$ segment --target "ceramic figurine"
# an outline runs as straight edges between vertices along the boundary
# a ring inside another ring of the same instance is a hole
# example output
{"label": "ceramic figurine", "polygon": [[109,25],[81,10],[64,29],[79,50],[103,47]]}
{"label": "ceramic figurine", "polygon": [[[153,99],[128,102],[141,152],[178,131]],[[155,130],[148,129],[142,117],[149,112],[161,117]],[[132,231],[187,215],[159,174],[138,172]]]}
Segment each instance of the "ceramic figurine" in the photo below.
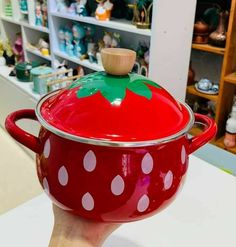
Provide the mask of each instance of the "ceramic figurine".
{"label": "ceramic figurine", "polygon": [[43,26],[43,21],[42,8],[40,4],[38,2],[35,9],[35,25],[38,26]]}
{"label": "ceramic figurine", "polygon": [[94,41],[94,37],[96,29],[94,25],[87,25],[85,28],[86,32],[85,39],[84,37],[85,43],[93,43]]}
{"label": "ceramic figurine", "polygon": [[74,49],[74,55],[79,58],[86,53],[86,48],[83,41],[84,36],[85,38],[86,32],[85,28],[81,25],[77,23],[78,24],[74,24],[72,28],[73,35]]}
{"label": "ceramic figurine", "polygon": [[88,14],[86,8],[87,0],[77,0],[76,3],[76,14],[78,14],[80,16],[87,16]]}
{"label": "ceramic figurine", "polygon": [[24,57],[23,46],[23,42],[21,33],[19,33],[18,32],[17,37],[16,41],[15,41],[13,46],[12,49],[14,53],[16,58],[16,62],[24,62]]}
{"label": "ceramic figurine", "polygon": [[58,33],[59,41],[59,50],[62,52],[66,52],[66,48],[65,33],[65,29],[62,27],[61,26]]}
{"label": "ceramic figurine", "polygon": [[41,54],[45,56],[49,56],[50,55],[49,48],[49,41],[44,38],[40,38],[36,47],[41,53]]}
{"label": "ceramic figurine", "polygon": [[224,140],[224,143],[227,148],[232,148],[236,146],[236,106],[235,104],[232,108],[231,115],[230,113],[231,117],[227,120],[226,127],[226,132]]}
{"label": "ceramic figurine", "polygon": [[98,49],[96,44],[94,43],[88,43],[88,50],[87,54],[88,52],[89,61],[92,63],[97,63],[97,51]]}
{"label": "ceramic figurine", "polygon": [[153,4],[153,1],[151,0],[136,0],[134,3],[129,5],[133,10],[133,18],[132,23],[138,27],[136,28],[146,29],[150,28],[151,22],[150,18],[151,16],[151,12]]}
{"label": "ceramic figurine", "polygon": [[28,11],[28,7],[27,0],[20,0],[20,7],[21,11],[25,12]]}
{"label": "ceramic figurine", "polygon": [[105,32],[105,34],[103,38],[104,46],[104,48],[111,48],[112,42],[112,37],[113,39],[112,34],[113,33],[107,32]]}
{"label": "ceramic figurine", "polygon": [[148,76],[149,68],[149,47],[146,43],[142,42],[139,43],[136,53],[137,53],[137,55],[136,62],[134,66],[133,71],[139,74],[146,76]]}
{"label": "ceramic figurine", "polygon": [[105,1],[103,0],[97,0],[98,4],[95,14],[96,19],[102,21],[109,21],[111,16],[111,12],[113,8],[113,3],[110,2],[110,0]]}
{"label": "ceramic figurine", "polygon": [[5,16],[10,17],[12,17],[13,16],[13,12],[11,0],[6,0],[5,2],[4,13],[5,11]]}
{"label": "ceramic figurine", "polygon": [[47,4],[45,1],[42,5],[42,17],[43,25],[44,27],[48,27],[48,17]]}
{"label": "ceramic figurine", "polygon": [[6,61],[6,65],[9,66],[14,66],[15,64],[15,56],[11,45],[9,40],[5,40],[7,41],[3,42],[3,48],[4,52],[3,53],[3,57],[4,57]]}
{"label": "ceramic figurine", "polygon": [[70,56],[74,56],[74,51],[73,38],[73,34],[72,32],[68,27],[65,32],[65,49],[66,53]]}
{"label": "ceramic figurine", "polygon": [[67,12],[74,15],[76,14],[76,3],[73,1],[69,1],[68,5],[69,5],[67,9]]}
{"label": "ceramic figurine", "polygon": [[120,47],[120,34],[118,33],[113,33],[111,43],[111,48],[116,48]]}
{"label": "ceramic figurine", "polygon": [[73,70],[73,76],[79,75],[81,77],[85,75],[85,74],[84,70],[82,66],[79,66]]}
{"label": "ceramic figurine", "polygon": [[56,0],[57,11],[62,12],[66,12],[67,11],[67,7],[64,1],[65,0]]}
{"label": "ceramic figurine", "polygon": [[104,43],[103,39],[102,41],[101,39],[98,43],[98,50],[96,54],[97,65],[98,64],[100,66],[102,66],[102,62],[101,53],[102,49],[104,49],[105,48]]}

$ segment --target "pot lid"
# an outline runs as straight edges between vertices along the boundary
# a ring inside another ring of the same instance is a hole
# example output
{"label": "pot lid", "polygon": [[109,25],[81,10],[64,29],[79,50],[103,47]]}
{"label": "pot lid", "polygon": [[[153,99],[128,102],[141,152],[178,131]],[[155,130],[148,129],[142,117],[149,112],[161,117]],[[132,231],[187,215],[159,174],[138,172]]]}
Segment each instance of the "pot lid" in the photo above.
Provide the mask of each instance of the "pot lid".
{"label": "pot lid", "polygon": [[36,67],[31,70],[31,74],[34,75],[38,76],[52,73],[53,71],[54,70],[50,67],[41,66],[37,67]]}
{"label": "pot lid", "polygon": [[178,102],[164,89],[158,84],[143,76],[133,73],[128,73],[132,69],[136,56],[135,52],[124,49],[102,49],[102,60],[106,72],[99,72],[85,76],[74,82],[71,86],[64,89],[47,95],[41,99],[37,106],[36,113],[39,120],[43,126],[57,135],[73,140],[97,145],[116,146],[144,146],[153,145],[157,143],[174,139],[179,137],[188,131],[192,126],[194,121],[194,117],[192,112],[187,105]]}
{"label": "pot lid", "polygon": [[19,70],[30,70],[35,67],[40,65],[40,63],[36,61],[31,62],[33,63],[23,62],[21,62],[16,65],[16,69]]}

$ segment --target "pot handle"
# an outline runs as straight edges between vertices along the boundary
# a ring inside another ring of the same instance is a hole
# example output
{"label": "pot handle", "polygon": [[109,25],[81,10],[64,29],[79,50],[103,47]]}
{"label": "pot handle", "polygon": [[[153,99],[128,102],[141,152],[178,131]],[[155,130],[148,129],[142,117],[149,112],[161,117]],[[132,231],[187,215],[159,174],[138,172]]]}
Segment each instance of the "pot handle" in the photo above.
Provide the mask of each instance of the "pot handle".
{"label": "pot handle", "polygon": [[198,136],[196,136],[190,139],[189,152],[190,154],[194,152],[212,139],[214,138],[217,132],[217,126],[214,120],[209,117],[205,115],[195,113],[195,123],[199,123],[204,125],[205,126],[205,130]]}
{"label": "pot handle", "polygon": [[25,119],[37,120],[37,118],[34,110],[30,109],[24,109],[26,110],[21,110],[14,112],[9,115],[8,116],[5,122],[5,127],[9,134],[16,140],[31,150],[36,153],[39,153],[40,149],[40,143],[38,138],[26,132],[17,126],[16,123],[18,120]]}

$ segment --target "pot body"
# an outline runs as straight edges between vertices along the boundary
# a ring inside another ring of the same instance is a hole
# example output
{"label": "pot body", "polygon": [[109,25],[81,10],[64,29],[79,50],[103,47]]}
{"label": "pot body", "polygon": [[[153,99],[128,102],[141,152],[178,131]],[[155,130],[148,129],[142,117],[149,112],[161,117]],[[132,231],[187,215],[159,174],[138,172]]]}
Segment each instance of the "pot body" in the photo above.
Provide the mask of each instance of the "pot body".
{"label": "pot body", "polygon": [[61,208],[77,215],[94,220],[106,222],[126,222],[138,220],[151,216],[163,209],[173,201],[184,180],[188,166],[188,155],[192,153],[205,144],[215,136],[217,129],[215,122],[207,116],[199,114],[195,114],[195,121],[199,122],[205,126],[205,130],[198,136],[189,138],[186,133],[183,134],[164,142],[159,141],[152,145],[127,147],[125,146],[118,146],[111,142],[110,145],[102,145],[98,141],[93,144],[90,144],[75,140],[53,133],[42,127],[38,138],[24,131],[16,123],[18,120],[25,119],[37,120],[34,110],[27,109],[16,111],[8,116],[5,123],[6,129],[13,138],[33,151],[37,154],[37,169],[39,180],[45,191],[55,204]]}
{"label": "pot body", "polygon": [[41,150],[37,156],[37,168],[39,180],[45,191],[56,205],[77,215],[95,220],[107,222],[126,222],[143,219],[156,213],[171,203],[180,187],[182,183],[186,173],[188,165],[188,143],[185,136],[165,144],[147,147],[137,148],[105,147],[85,144],[65,139],[54,134],[42,127],[40,135]]}

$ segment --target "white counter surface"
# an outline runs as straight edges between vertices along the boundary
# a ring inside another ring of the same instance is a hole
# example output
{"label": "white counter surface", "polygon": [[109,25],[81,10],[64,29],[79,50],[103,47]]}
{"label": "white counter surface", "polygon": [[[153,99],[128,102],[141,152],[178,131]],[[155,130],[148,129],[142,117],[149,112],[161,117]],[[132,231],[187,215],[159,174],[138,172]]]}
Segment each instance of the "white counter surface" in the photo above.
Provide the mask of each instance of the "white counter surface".
{"label": "white counter surface", "polygon": [[[172,205],[159,214],[149,219],[138,222],[123,225],[108,239],[104,247],[236,247],[236,178],[228,174],[193,156],[191,156],[188,176],[184,188]],[[9,247],[47,247],[49,241],[53,224],[53,219],[50,202],[46,196],[42,195],[20,206],[4,215],[0,216],[0,246]]]}

